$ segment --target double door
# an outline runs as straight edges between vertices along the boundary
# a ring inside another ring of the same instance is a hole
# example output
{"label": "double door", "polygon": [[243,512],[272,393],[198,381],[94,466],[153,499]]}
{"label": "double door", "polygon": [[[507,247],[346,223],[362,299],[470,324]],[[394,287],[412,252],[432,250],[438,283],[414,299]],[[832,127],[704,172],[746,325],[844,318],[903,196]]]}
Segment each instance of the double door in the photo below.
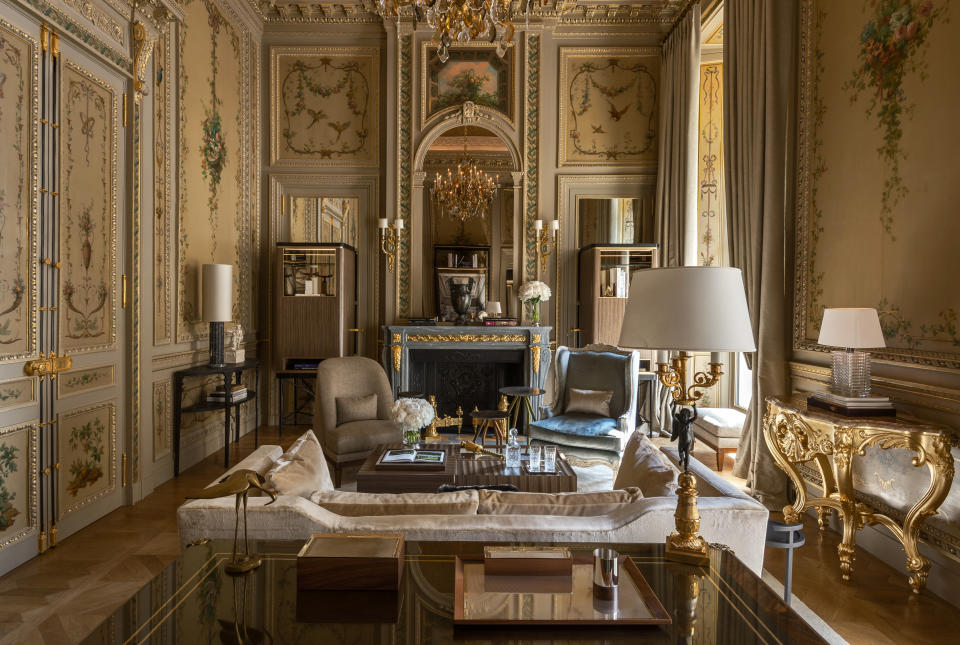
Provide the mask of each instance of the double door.
{"label": "double door", "polygon": [[124,293],[124,219],[126,195],[126,137],[123,119],[125,76],[49,28],[23,6],[0,0],[0,575],[31,558],[124,503],[126,376],[129,370],[124,361],[127,322]]}

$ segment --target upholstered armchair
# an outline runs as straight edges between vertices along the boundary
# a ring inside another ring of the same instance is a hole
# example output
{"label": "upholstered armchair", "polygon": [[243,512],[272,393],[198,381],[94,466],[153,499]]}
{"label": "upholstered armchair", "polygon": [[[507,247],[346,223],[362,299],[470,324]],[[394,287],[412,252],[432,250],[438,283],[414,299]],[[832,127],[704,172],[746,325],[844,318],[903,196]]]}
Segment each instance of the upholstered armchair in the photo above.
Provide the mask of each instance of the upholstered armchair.
{"label": "upholstered armchair", "polygon": [[[314,431],[319,440],[326,458],[334,466],[334,485],[340,487],[343,464],[362,463],[378,444],[399,442],[401,438],[400,429],[390,418],[393,396],[386,374],[379,363],[364,357],[354,356],[326,359],[317,368],[314,424]],[[375,406],[368,398],[372,393],[376,397]],[[361,400],[367,396],[366,406]]]}
{"label": "upholstered armchair", "polygon": [[[590,345],[582,349],[573,349],[562,346],[558,348],[552,367],[554,400],[550,405],[544,408],[545,418],[531,423],[529,427],[529,439],[534,442],[555,444],[567,447],[569,452],[587,458],[598,458],[613,464],[618,462],[627,439],[636,427],[638,387],[639,354],[635,351],[627,351],[606,345]],[[580,390],[613,391],[609,404],[609,416],[568,411],[571,387]]]}

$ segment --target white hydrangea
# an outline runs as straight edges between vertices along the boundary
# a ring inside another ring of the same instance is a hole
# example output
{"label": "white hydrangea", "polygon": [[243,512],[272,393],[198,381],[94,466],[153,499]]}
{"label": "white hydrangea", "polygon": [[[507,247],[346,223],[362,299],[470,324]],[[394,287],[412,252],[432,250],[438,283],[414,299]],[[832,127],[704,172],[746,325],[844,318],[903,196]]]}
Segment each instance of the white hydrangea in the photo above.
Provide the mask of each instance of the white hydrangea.
{"label": "white hydrangea", "polygon": [[537,301],[537,302],[549,300],[552,294],[551,290],[548,285],[543,282],[534,280],[523,283],[518,292],[519,297],[522,302]]}
{"label": "white hydrangea", "polygon": [[394,422],[404,428],[409,428],[422,429],[431,423],[434,418],[434,410],[431,404],[427,401],[423,399],[405,398],[399,398],[393,405],[391,412],[391,417]]}

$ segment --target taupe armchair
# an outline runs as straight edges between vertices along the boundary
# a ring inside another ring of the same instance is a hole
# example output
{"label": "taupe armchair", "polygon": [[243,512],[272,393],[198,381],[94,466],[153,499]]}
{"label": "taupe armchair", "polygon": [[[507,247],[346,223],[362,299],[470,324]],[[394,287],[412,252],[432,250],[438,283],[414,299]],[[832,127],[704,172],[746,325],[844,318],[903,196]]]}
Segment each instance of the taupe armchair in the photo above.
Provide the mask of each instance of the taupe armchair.
{"label": "taupe armchair", "polygon": [[[391,388],[383,368],[376,362],[365,357],[353,356],[323,360],[317,368],[314,425],[314,429],[327,459],[334,467],[334,483],[338,488],[341,484],[342,469],[344,465],[362,463],[378,444],[399,442],[401,438],[400,428],[390,418],[390,411],[394,401]],[[376,418],[338,423],[337,397],[359,397],[371,394],[377,395]]]}

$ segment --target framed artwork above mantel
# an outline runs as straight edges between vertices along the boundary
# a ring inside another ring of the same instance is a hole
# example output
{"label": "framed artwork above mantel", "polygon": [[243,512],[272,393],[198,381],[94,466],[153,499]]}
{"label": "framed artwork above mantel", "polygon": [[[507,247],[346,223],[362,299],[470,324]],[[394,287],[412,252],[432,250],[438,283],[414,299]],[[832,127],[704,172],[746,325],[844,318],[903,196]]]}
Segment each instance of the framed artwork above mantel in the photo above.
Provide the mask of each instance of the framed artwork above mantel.
{"label": "framed artwork above mantel", "polygon": [[481,43],[449,48],[449,58],[445,63],[441,62],[431,41],[421,43],[421,80],[420,125],[423,129],[426,124],[460,109],[463,103],[468,101],[496,112],[505,118],[515,128],[516,101],[515,90],[515,47],[509,47],[503,58],[498,56],[494,45]]}

